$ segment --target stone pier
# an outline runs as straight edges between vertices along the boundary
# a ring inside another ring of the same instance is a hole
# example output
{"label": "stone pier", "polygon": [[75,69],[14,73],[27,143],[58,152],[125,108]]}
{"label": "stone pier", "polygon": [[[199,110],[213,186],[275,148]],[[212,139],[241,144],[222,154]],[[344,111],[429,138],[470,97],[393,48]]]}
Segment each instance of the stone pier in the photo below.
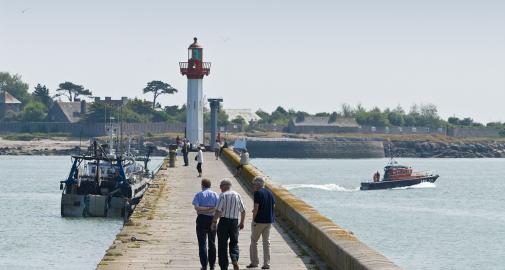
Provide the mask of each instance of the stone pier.
{"label": "stone pier", "polygon": [[[179,159],[175,168],[163,168],[157,174],[150,188],[132,215],[130,220],[123,228],[98,265],[96,269],[200,269],[198,254],[198,247],[195,229],[196,214],[191,203],[195,193],[199,191],[201,178],[197,178],[196,164],[192,161],[189,167],[183,167]],[[233,175],[226,165],[220,160],[215,160],[213,154],[206,153],[204,157],[203,176],[212,181],[212,189],[219,193],[218,184],[221,179],[226,178],[232,180],[232,188],[242,195],[247,209],[245,227],[240,233],[239,239],[240,253],[240,269],[244,269],[249,263],[250,226],[253,206],[251,195]],[[288,234],[284,229],[277,224],[271,234],[271,269],[288,269],[292,270],[303,269],[319,269],[314,260]],[[260,262],[262,259],[262,249],[260,240],[259,246]],[[189,161],[193,160],[195,153],[191,153]],[[220,268],[216,263],[216,270]]]}

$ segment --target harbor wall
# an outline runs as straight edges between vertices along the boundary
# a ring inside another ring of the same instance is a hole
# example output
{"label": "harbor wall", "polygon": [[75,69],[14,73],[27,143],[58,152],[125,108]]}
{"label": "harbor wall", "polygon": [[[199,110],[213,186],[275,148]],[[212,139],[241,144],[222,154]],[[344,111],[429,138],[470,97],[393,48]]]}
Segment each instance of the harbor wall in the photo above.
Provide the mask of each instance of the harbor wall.
{"label": "harbor wall", "polygon": [[[103,136],[107,134],[106,132],[104,123],[74,123],[52,122],[4,122],[0,124],[0,133],[30,133],[34,132],[49,133],[66,133],[75,136]],[[153,133],[151,134],[174,132],[184,132],[184,124],[177,123],[157,122],[152,122],[148,123],[122,123],[123,134],[128,135],[135,135]]]}
{"label": "harbor wall", "polygon": [[247,148],[250,153],[251,157],[258,158],[344,158],[384,158],[384,149],[382,141],[307,141],[259,140],[247,140]]}
{"label": "harbor wall", "polygon": [[[284,188],[268,183],[265,186],[274,194],[276,201],[276,211],[277,217],[292,227],[295,232],[333,269],[340,270],[385,270],[402,269],[389,260],[384,256],[367,246],[346,230],[342,228],[326,217],[322,215],[315,209],[300,199]],[[263,174],[252,165],[246,165],[241,172],[241,179],[244,184],[251,187],[253,179]],[[238,165],[240,158],[232,149],[225,149],[223,160],[230,166],[234,167]]]}

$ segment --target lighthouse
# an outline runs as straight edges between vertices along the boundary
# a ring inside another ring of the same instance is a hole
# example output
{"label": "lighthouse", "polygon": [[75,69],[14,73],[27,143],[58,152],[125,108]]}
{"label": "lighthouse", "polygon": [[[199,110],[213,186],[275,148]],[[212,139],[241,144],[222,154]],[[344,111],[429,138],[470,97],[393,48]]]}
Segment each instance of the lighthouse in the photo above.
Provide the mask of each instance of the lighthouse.
{"label": "lighthouse", "polygon": [[188,81],[187,85],[186,122],[186,137],[192,145],[196,145],[203,144],[204,125],[203,124],[203,108],[204,104],[203,95],[203,77],[209,75],[211,63],[209,62],[203,62],[203,48],[197,41],[196,36],[193,43],[188,47],[188,61],[179,63],[180,67],[180,71],[183,76],[187,76]]}

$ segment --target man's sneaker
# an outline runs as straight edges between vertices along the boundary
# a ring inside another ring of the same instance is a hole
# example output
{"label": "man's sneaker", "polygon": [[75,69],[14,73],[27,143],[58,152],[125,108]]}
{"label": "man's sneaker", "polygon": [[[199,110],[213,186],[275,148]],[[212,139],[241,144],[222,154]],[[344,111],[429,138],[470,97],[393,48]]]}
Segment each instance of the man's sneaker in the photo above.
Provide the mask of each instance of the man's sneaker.
{"label": "man's sneaker", "polygon": [[239,267],[238,262],[236,261],[232,261],[233,269],[236,270],[240,270]]}
{"label": "man's sneaker", "polygon": [[256,268],[259,266],[257,265],[250,264],[245,267],[247,268]]}
{"label": "man's sneaker", "polygon": [[260,269],[270,269],[270,266],[264,266]]}

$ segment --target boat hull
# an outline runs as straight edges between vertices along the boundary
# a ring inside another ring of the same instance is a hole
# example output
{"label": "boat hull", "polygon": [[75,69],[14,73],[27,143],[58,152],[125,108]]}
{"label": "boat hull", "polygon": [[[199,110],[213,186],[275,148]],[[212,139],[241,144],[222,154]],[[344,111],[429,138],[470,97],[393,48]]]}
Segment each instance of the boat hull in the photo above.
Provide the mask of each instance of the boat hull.
{"label": "boat hull", "polygon": [[96,217],[119,218],[127,219],[135,207],[143,196],[148,187],[148,181],[145,180],[129,186],[134,193],[130,199],[123,197],[117,197],[105,195],[100,195],[88,194],[84,195],[72,194],[62,194],[61,201],[61,217]]}
{"label": "boat hull", "polygon": [[370,182],[362,182],[361,185],[360,190],[370,190],[389,189],[416,185],[421,183],[426,182],[434,183],[437,179],[440,176],[436,175],[431,175],[433,176],[429,176],[418,178],[409,179],[401,180],[388,181]]}
{"label": "boat hull", "polygon": [[113,197],[101,195],[86,195],[66,194],[62,194],[61,203],[61,215],[64,217],[97,217],[120,218],[126,218],[132,210],[132,208],[127,199],[119,197]]}

